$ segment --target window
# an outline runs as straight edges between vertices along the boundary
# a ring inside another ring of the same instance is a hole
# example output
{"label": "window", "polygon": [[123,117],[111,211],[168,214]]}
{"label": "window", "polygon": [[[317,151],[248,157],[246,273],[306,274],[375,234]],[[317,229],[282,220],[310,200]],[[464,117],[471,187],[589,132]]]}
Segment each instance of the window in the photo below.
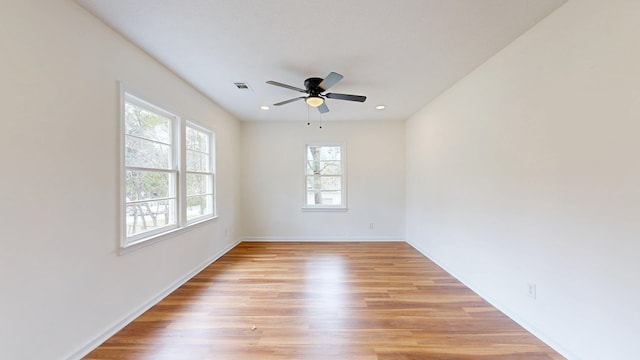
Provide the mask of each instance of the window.
{"label": "window", "polygon": [[191,123],[182,124],[179,117],[125,92],[123,98],[122,131],[123,140],[122,151],[123,224],[122,247],[127,247],[206,219],[213,218],[215,213],[214,196],[214,137],[213,132]]}
{"label": "window", "polygon": [[192,124],[187,124],[186,129],[186,216],[188,224],[214,214],[213,171],[212,142],[212,133],[204,129],[198,127]]}
{"label": "window", "polygon": [[321,145],[306,145],[305,168],[305,179],[306,187],[304,208],[309,209],[325,209],[329,210],[333,209],[346,210],[345,170],[344,151],[344,146],[339,144],[323,144]]}

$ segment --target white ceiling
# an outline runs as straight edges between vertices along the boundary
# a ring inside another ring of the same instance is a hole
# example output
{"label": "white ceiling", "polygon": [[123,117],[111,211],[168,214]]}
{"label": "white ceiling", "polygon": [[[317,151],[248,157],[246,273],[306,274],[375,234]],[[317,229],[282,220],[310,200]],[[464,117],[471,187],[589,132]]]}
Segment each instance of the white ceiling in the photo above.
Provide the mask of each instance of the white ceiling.
{"label": "white ceiling", "polygon": [[[84,7],[150,54],[239,119],[248,121],[277,120],[318,120],[322,115],[322,120],[404,120],[538,22],[567,0],[320,0],[316,1],[284,0],[76,0]],[[325,77],[331,70],[344,75],[344,79],[331,88],[330,92],[367,95],[365,104],[331,99],[326,100],[331,112],[321,115],[315,108],[308,114],[306,103],[300,101],[277,107],[270,104],[303,95],[297,92],[265,84],[268,79],[302,88],[307,77]],[[246,82],[250,87],[249,91],[238,90],[233,82]],[[376,110],[375,105],[385,104],[386,110]],[[270,110],[260,110],[262,105],[270,105]]]}

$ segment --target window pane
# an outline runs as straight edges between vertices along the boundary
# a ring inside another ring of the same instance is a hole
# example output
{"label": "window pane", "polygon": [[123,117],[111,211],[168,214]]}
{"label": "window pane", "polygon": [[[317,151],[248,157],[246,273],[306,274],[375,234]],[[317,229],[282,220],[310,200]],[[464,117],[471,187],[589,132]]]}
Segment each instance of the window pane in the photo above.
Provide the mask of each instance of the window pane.
{"label": "window pane", "polygon": [[341,188],[341,177],[337,177],[333,176],[334,177],[322,177],[321,180],[322,190],[340,190]]}
{"label": "window pane", "polygon": [[126,171],[126,198],[127,202],[146,200],[151,200],[161,198],[175,197],[174,192],[175,173],[152,172],[146,171],[130,171]]}
{"label": "window pane", "polygon": [[341,160],[341,146],[307,146],[307,158],[309,161],[314,160]]}
{"label": "window pane", "polygon": [[307,190],[341,190],[341,177],[337,176],[307,176]]}
{"label": "window pane", "polygon": [[125,103],[125,134],[133,135],[144,138],[168,144],[171,144],[171,119],[152,112],[146,109],[131,103]]}
{"label": "window pane", "polygon": [[339,146],[323,146],[320,153],[322,161],[323,160],[340,160],[341,158],[341,147]]}
{"label": "window pane", "polygon": [[208,133],[202,132],[187,126],[186,129],[186,148],[188,149],[197,151],[203,153],[209,153],[209,147],[210,141]]}
{"label": "window pane", "polygon": [[207,215],[213,215],[213,195],[198,195],[194,196],[187,196],[187,220],[192,220],[192,219]]}
{"label": "window pane", "polygon": [[126,207],[126,233],[128,237],[134,235],[153,230],[169,225],[176,224],[175,207],[175,200],[162,200],[160,201],[152,201],[134,204],[128,204]]}
{"label": "window pane", "polygon": [[320,178],[319,176],[307,176],[307,190],[319,190],[321,189],[321,185]]}
{"label": "window pane", "polygon": [[307,204],[312,205],[341,205],[341,191],[307,191]]}
{"label": "window pane", "polygon": [[339,161],[309,161],[307,164],[307,175],[319,174],[322,175],[341,175],[341,165]]}
{"label": "window pane", "polygon": [[210,172],[209,165],[209,155],[204,153],[196,152],[191,150],[187,150],[187,154],[186,167],[187,171],[202,172]]}
{"label": "window pane", "polygon": [[125,165],[132,167],[142,167],[164,169],[171,169],[171,147],[172,146],[156,142],[129,136],[125,136]]}
{"label": "window pane", "polygon": [[332,161],[330,162],[324,162],[322,167],[321,170],[321,174],[324,175],[340,175],[341,173],[341,166],[340,162],[336,161]]}
{"label": "window pane", "polygon": [[212,175],[198,174],[190,174],[188,173],[186,177],[187,187],[187,196],[205,194],[212,193],[211,189],[212,179]]}

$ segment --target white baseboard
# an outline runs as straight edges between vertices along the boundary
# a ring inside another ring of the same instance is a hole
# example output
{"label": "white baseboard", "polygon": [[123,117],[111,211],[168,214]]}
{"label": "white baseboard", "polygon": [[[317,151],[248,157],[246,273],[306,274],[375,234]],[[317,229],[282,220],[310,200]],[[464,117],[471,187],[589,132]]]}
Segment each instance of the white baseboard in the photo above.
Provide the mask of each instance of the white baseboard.
{"label": "white baseboard", "polygon": [[543,342],[568,359],[578,359],[578,357],[573,354],[554,340],[547,336],[537,328],[504,305],[471,284],[451,270],[444,264],[431,257],[427,251],[414,243],[407,241],[407,243],[419,252],[451,275],[489,303]]}
{"label": "white baseboard", "polygon": [[114,335],[123,328],[163,299],[192,278],[198,273],[217,260],[240,243],[240,241],[236,241],[225,248],[199,265],[194,269],[177,280],[161,291],[155,296],[143,304],[119,321],[107,329],[102,333],[67,357],[68,360],[79,360]]}
{"label": "white baseboard", "polygon": [[241,241],[248,242],[334,242],[338,241],[347,242],[405,242],[404,238],[390,237],[255,237],[250,236],[241,238]]}

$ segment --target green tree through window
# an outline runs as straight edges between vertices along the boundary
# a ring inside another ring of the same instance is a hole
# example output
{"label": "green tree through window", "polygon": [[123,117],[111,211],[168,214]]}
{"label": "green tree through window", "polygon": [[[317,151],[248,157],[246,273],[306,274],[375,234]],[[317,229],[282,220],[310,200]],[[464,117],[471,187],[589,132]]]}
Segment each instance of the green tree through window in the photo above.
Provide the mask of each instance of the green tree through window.
{"label": "green tree through window", "polygon": [[310,207],[344,207],[344,188],[343,145],[307,145],[306,150],[306,201],[305,206]]}
{"label": "green tree through window", "polygon": [[123,173],[122,178],[124,205],[124,225],[122,246],[126,247],[172,230],[215,216],[214,185],[214,133],[190,122],[181,125],[180,118],[130,94],[124,92],[123,121]]}

